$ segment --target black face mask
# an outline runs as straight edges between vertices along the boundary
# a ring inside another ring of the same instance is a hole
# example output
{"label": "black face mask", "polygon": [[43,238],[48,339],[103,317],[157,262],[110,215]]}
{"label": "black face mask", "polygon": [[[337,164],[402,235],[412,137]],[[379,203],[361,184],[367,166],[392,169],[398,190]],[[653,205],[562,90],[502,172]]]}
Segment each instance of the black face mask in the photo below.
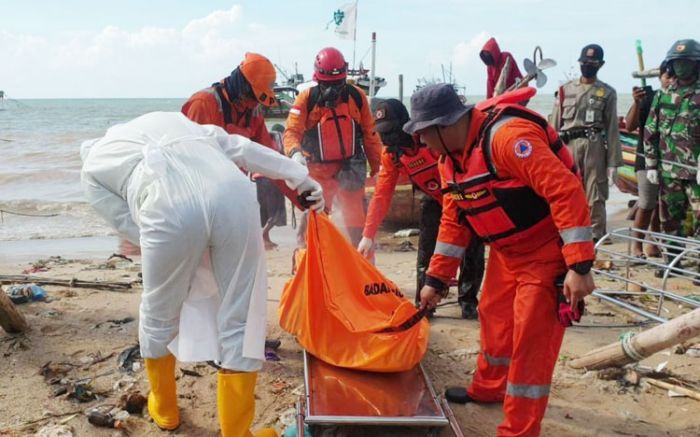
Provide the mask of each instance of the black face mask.
{"label": "black face mask", "polygon": [[600,68],[600,66],[591,64],[587,64],[585,63],[580,66],[581,73],[583,77],[589,79],[595,77],[597,73]]}
{"label": "black face mask", "polygon": [[379,133],[383,144],[390,148],[393,151],[397,151],[401,148],[413,148],[413,140],[411,136],[405,133],[397,123],[397,127],[392,129],[387,132]]}
{"label": "black face mask", "polygon": [[343,88],[345,84],[344,80],[339,83],[334,82],[332,83],[320,83],[319,86],[321,94],[320,100],[323,106],[331,108],[335,108],[337,105],[337,101],[341,95]]}
{"label": "black face mask", "polygon": [[485,65],[490,66],[495,64],[494,60],[490,52],[485,51],[481,51],[480,53],[480,57],[484,63]]}

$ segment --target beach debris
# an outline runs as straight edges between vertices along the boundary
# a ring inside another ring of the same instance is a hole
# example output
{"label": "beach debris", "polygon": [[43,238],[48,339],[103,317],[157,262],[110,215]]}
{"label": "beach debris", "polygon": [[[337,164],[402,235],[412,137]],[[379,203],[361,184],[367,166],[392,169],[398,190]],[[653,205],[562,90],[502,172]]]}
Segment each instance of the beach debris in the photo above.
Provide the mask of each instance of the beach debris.
{"label": "beach debris", "polygon": [[35,437],[73,437],[73,432],[72,427],[67,425],[55,424],[48,424],[40,429],[35,435]]}
{"label": "beach debris", "polygon": [[132,372],[140,370],[142,366],[140,360],[141,360],[140,347],[138,343],[125,349],[118,355],[117,359],[117,363],[120,370],[128,372]]}
{"label": "beach debris", "polygon": [[266,339],[265,342],[265,348],[267,349],[278,350],[281,345],[281,340],[279,339]]}
{"label": "beach debris", "polygon": [[297,412],[295,408],[289,408],[283,411],[282,411],[278,419],[279,422],[282,426],[284,428],[290,427],[296,423],[297,416]]}
{"label": "beach debris", "polygon": [[130,258],[122,254],[114,253],[108,258],[108,261],[113,259],[116,258],[120,259],[133,263],[133,259]]}
{"label": "beach debris", "polygon": [[612,260],[595,260],[593,266],[594,268],[600,270],[604,270],[608,271],[613,269],[614,265]]}
{"label": "beach debris", "polygon": [[9,296],[3,290],[0,286],[0,327],[6,332],[11,334],[23,332],[29,328],[24,317],[17,309]]}
{"label": "beach debris", "polygon": [[412,252],[416,250],[411,241],[409,240],[405,240],[400,243],[394,250],[394,251],[399,252]]}
{"label": "beach debris", "polygon": [[21,273],[26,275],[29,274],[41,272],[47,272],[51,268],[44,265],[36,264],[35,264],[31,267],[23,270]]}
{"label": "beach debris", "polygon": [[130,391],[137,382],[137,379],[128,375],[126,375],[120,379],[116,382],[115,382],[112,389],[119,392],[124,391]]}
{"label": "beach debris", "polygon": [[[629,285],[629,291],[634,292],[645,292],[647,289],[646,285],[642,283],[643,284],[639,284],[634,282],[630,282]],[[643,296],[641,297],[645,297],[647,296]]]}
{"label": "beach debris", "polygon": [[685,355],[696,358],[700,358],[700,344],[697,344],[690,347],[685,351]]}
{"label": "beach debris", "polygon": [[277,362],[281,361],[281,359],[274,350],[269,349],[265,349],[265,361],[270,361]]}
{"label": "beach debris", "polygon": [[95,328],[98,328],[104,324],[109,323],[113,324],[109,327],[112,328],[125,324],[133,322],[135,320],[134,317],[128,316],[121,319],[110,319],[104,322],[101,322],[95,325]]}
{"label": "beach debris", "polygon": [[56,384],[60,382],[65,378],[68,373],[76,367],[74,364],[65,362],[55,363],[49,361],[41,367],[39,371],[39,375],[43,376],[46,383],[51,385]]}
{"label": "beach debris", "polygon": [[97,395],[88,381],[80,381],[82,382],[70,383],[68,386],[67,394],[67,398],[82,403],[90,402],[98,399]]}
{"label": "beach debris", "polygon": [[626,369],[612,367],[614,368],[608,368],[600,370],[596,375],[598,379],[603,380],[610,381],[615,380],[619,380],[623,378],[626,372]]}
{"label": "beach debris", "polygon": [[45,300],[47,293],[43,288],[35,284],[29,284],[25,285],[17,285],[9,287],[5,292],[9,297],[14,304],[22,304],[31,301],[41,301]]}
{"label": "beach debris", "polygon": [[394,238],[406,238],[412,236],[418,235],[420,234],[420,230],[415,228],[409,228],[405,229],[402,229],[398,231],[396,231],[393,235]]}
{"label": "beach debris", "polygon": [[644,381],[654,386],[668,390],[673,392],[675,394],[672,396],[670,392],[668,396],[674,397],[677,396],[686,396],[696,400],[700,401],[700,392],[678,385],[673,384],[663,381],[651,378],[645,378]]}
{"label": "beach debris", "polygon": [[119,419],[115,418],[115,415],[108,411],[104,411],[100,408],[96,408],[90,410],[86,413],[88,422],[93,425],[99,427],[111,428],[118,429],[124,429],[126,424],[124,419]]}
{"label": "beach debris", "polygon": [[128,290],[132,287],[132,283],[104,281],[87,281],[74,278],[70,279],[62,279],[39,277],[28,275],[0,275],[0,284],[22,283],[65,286],[65,287],[86,288],[109,291],[119,291]]}
{"label": "beach debris", "polygon": [[118,407],[124,410],[130,414],[134,414],[141,415],[144,407],[147,403],[147,398],[139,391],[134,391],[123,394],[120,398],[120,401]]}
{"label": "beach debris", "polygon": [[287,391],[291,386],[284,380],[280,378],[273,380],[269,385],[270,388],[272,393],[277,394]]}
{"label": "beach debris", "polygon": [[[282,437],[297,437],[300,435],[297,430],[298,423],[295,423],[290,426],[286,428],[284,432]],[[311,430],[310,432],[310,427],[308,425],[304,424],[304,428],[303,437],[312,437]]]}
{"label": "beach debris", "polygon": [[107,355],[102,355],[100,351],[91,353],[86,356],[80,358],[80,362],[85,366],[82,368],[86,369],[90,367],[95,364],[103,362],[114,356],[114,352],[110,353]]}
{"label": "beach debris", "polygon": [[202,377],[203,375],[194,370],[192,370],[185,368],[180,368],[181,373],[186,376],[198,377]]}

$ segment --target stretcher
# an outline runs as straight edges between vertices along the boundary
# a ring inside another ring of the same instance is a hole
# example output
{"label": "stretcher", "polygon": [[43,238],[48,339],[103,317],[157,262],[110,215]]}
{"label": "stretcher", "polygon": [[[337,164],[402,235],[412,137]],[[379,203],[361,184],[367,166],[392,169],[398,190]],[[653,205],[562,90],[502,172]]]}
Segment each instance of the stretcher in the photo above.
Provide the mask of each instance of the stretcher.
{"label": "stretcher", "polygon": [[456,437],[463,436],[451,410],[445,399],[437,396],[421,364],[408,371],[396,373],[377,373],[340,368],[324,362],[304,351],[304,382],[305,390],[297,403],[297,436],[304,436],[305,424],[312,435],[323,426],[384,426],[424,428],[426,435],[440,435],[440,428],[450,425]]}

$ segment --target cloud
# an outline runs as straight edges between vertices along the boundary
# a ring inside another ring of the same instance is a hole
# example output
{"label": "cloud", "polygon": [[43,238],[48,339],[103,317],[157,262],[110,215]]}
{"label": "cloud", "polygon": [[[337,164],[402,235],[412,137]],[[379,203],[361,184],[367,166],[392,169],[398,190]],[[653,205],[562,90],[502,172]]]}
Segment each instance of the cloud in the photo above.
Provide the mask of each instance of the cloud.
{"label": "cloud", "polygon": [[[230,9],[214,11],[204,17],[194,18],[181,28],[149,26],[131,30],[112,25],[95,32],[70,32],[50,38],[33,35],[16,34],[0,31],[0,58],[13,60],[0,68],[0,84],[14,98],[40,97],[154,97],[163,96],[184,97],[225,76],[238,64],[246,51],[258,51],[273,59],[275,53],[280,53],[279,43],[292,44],[308,38],[303,31],[283,32],[260,24],[245,22],[243,7],[234,4]],[[308,54],[303,55],[297,50],[286,50],[284,61],[309,58]]]}
{"label": "cloud", "polygon": [[452,60],[456,66],[463,67],[469,67],[479,60],[478,55],[485,43],[490,37],[484,30],[467,41],[461,41],[454,47],[452,55]]}
{"label": "cloud", "polygon": [[473,95],[484,94],[484,90],[481,84],[485,83],[486,77],[485,67],[479,57],[479,53],[486,42],[491,36],[486,31],[481,31],[470,39],[465,41],[461,41],[454,46],[451,58],[454,65],[454,69],[453,73],[459,85],[466,86],[467,94]]}

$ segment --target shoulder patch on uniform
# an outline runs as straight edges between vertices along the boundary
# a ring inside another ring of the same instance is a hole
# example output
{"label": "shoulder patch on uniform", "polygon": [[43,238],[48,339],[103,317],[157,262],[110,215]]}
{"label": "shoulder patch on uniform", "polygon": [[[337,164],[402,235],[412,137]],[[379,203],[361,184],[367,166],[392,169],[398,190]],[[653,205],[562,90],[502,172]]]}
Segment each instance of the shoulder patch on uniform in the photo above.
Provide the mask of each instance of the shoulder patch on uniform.
{"label": "shoulder patch on uniform", "polygon": [[515,142],[514,151],[516,156],[522,159],[526,158],[530,156],[532,152],[532,146],[530,142],[523,139],[521,139]]}
{"label": "shoulder patch on uniform", "polygon": [[383,109],[378,109],[375,114],[375,120],[380,120],[385,118],[385,110]]}
{"label": "shoulder patch on uniform", "polygon": [[293,106],[289,111],[290,115],[298,116],[301,114],[301,110],[300,107],[296,106]]}
{"label": "shoulder patch on uniform", "polygon": [[602,87],[601,87],[597,89],[595,94],[599,97],[604,97],[606,93],[604,88]]}

